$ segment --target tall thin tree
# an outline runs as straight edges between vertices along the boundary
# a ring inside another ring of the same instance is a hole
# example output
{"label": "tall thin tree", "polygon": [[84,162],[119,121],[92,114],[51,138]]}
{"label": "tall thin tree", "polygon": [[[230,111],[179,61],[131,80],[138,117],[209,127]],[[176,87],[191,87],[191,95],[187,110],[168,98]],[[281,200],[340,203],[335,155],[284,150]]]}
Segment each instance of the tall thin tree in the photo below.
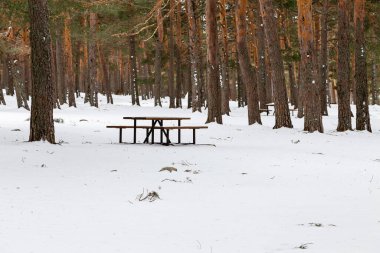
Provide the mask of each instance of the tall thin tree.
{"label": "tall thin tree", "polygon": [[32,99],[30,125],[30,134],[29,141],[36,141],[45,140],[51,143],[55,143],[55,136],[53,116],[54,96],[52,78],[52,72],[51,59],[52,55],[51,50],[51,37],[49,27],[49,14],[47,0],[29,0],[30,33],[32,64]]}
{"label": "tall thin tree", "polygon": [[356,99],[356,130],[366,130],[372,133],[370,121],[368,93],[368,79],[367,74],[366,51],[364,31],[365,7],[366,0],[354,0],[354,13],[355,35],[355,77]]}
{"label": "tall thin tree", "polygon": [[312,132],[316,131],[323,132],[323,128],[319,94],[319,85],[317,80],[318,70],[318,62],[314,38],[312,11],[312,0],[298,0],[298,16],[300,24],[299,26],[300,30],[299,33],[301,49],[301,55],[302,69],[301,74],[304,75],[302,79],[304,83],[304,94],[307,99],[305,99],[304,131]]}
{"label": "tall thin tree", "polygon": [[248,120],[250,125],[256,123],[261,124],[257,87],[257,82],[256,75],[255,71],[251,65],[247,42],[247,23],[246,18],[247,4],[247,0],[237,0],[236,11],[237,46],[239,65],[243,82],[245,87],[247,99],[248,107]]}
{"label": "tall thin tree", "polygon": [[349,40],[349,0],[339,0],[338,5],[338,47],[337,82],[338,104],[338,124],[337,131],[343,131],[352,130],[351,120],[350,97],[350,84],[349,80],[350,74],[350,59]]}
{"label": "tall thin tree", "polygon": [[221,101],[221,94],[219,82],[218,48],[217,19],[217,0],[208,0],[206,3],[206,22],[207,44],[207,91],[208,113],[207,123],[214,122],[216,121],[217,123],[222,124]]}
{"label": "tall thin tree", "polygon": [[285,83],[284,69],[282,57],[278,32],[278,26],[276,18],[277,16],[274,9],[273,5],[272,0],[260,0],[260,8],[264,26],[265,35],[268,47],[268,52],[270,67],[271,76],[271,80],[273,85],[273,95],[275,106],[275,124],[274,128],[278,128],[285,127],[291,128],[293,127],[290,116],[289,110],[287,93]]}

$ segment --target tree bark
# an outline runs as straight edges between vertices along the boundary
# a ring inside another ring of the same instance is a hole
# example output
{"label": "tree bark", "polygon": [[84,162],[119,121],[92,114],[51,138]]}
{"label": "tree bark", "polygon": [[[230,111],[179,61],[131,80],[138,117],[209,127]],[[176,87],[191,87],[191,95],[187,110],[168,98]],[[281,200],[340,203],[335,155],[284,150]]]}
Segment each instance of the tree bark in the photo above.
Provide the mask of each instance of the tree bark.
{"label": "tree bark", "polygon": [[32,100],[30,126],[30,134],[29,141],[36,141],[45,140],[51,143],[55,143],[55,136],[53,116],[54,97],[53,90],[53,85],[51,77],[52,73],[51,58],[51,39],[49,27],[49,15],[48,11],[47,0],[28,0],[29,5],[30,27],[30,34],[32,61]]}
{"label": "tree bark", "polygon": [[350,97],[350,83],[349,79],[350,75],[350,59],[349,40],[349,0],[339,0],[338,7],[338,50],[337,79],[338,107],[338,124],[337,131],[343,131],[352,130],[351,120]]}
{"label": "tree bark", "polygon": [[75,97],[74,82],[73,78],[74,74],[73,67],[73,54],[72,49],[71,32],[70,28],[71,22],[71,17],[67,13],[64,22],[64,50],[65,72],[65,80],[67,84],[68,92],[69,107],[74,106],[72,107],[76,107]]}
{"label": "tree bark", "polygon": [[90,13],[89,18],[89,36],[87,49],[88,51],[88,67],[87,65],[88,71],[88,87],[87,92],[89,97],[90,105],[97,107],[99,107],[98,98],[99,88],[99,84],[97,81],[97,63],[96,46],[96,42],[95,37],[97,26],[97,14],[95,13]]}
{"label": "tree bark", "polygon": [[157,24],[157,38],[155,46],[155,75],[154,96],[154,101],[155,106],[159,106],[162,107],[161,100],[161,96],[162,78],[161,74],[162,68],[162,61],[163,39],[164,35],[163,26],[163,19],[161,10],[162,0],[157,0],[159,8],[158,7],[156,16]]}
{"label": "tree bark", "polygon": [[260,0],[260,6],[261,14],[263,19],[265,35],[268,47],[269,59],[271,71],[271,77],[273,85],[273,89],[275,109],[275,117],[276,122],[274,128],[279,128],[284,127],[293,128],[292,124],[289,111],[288,101],[286,88],[285,83],[284,69],[281,52],[276,18],[274,8],[273,10],[272,0]]}
{"label": "tree bark", "polygon": [[221,37],[221,41],[222,45],[220,48],[221,53],[220,56],[221,60],[220,64],[221,70],[221,80],[222,88],[221,95],[222,99],[221,103],[222,103],[221,107],[222,114],[229,115],[230,110],[229,103],[230,98],[229,75],[229,64],[228,33],[228,29],[226,9],[226,0],[220,0],[220,15]]}
{"label": "tree bark", "polygon": [[[266,109],[267,100],[266,85],[266,70],[265,63],[266,59],[265,54],[265,42],[264,27],[262,17],[260,13],[260,11],[257,12],[256,21],[256,36],[257,58],[257,82],[258,90],[260,105],[260,109]],[[259,1],[257,0],[256,1],[257,6],[259,6]]]}
{"label": "tree bark", "polygon": [[244,84],[246,91],[247,100],[248,108],[248,117],[249,125],[256,123],[261,124],[261,120],[260,116],[258,96],[257,89],[257,83],[256,74],[250,62],[250,58],[247,43],[247,24],[246,20],[247,0],[237,0],[236,9],[236,16],[237,38],[237,46],[239,65],[241,73],[242,81]]}
{"label": "tree bark", "polygon": [[132,98],[133,96],[134,98],[133,104],[140,106],[139,96],[139,92],[137,80],[137,63],[136,48],[136,44],[135,37],[133,34],[129,39],[130,50],[131,70],[131,85],[132,91],[131,89],[132,94]]}
{"label": "tree bark", "polygon": [[108,62],[108,61],[104,54],[104,50],[103,47],[99,46],[98,47],[99,57],[99,61],[103,75],[103,84],[104,84],[107,101],[107,103],[113,104],[113,99],[111,91],[111,85],[109,76],[109,72],[107,66],[109,65]]}
{"label": "tree bark", "polygon": [[377,87],[376,83],[377,77],[376,64],[374,60],[372,61],[371,72],[371,89],[372,101],[372,105],[378,104],[377,103]]}
{"label": "tree bark", "polygon": [[218,49],[217,18],[217,4],[216,0],[208,0],[206,3],[206,23],[207,45],[207,93],[208,113],[208,117],[206,123],[215,122],[222,125],[221,100],[221,95],[219,83],[219,76],[218,53]]}
{"label": "tree bark", "polygon": [[195,4],[195,0],[186,0],[187,5],[187,12],[189,27],[189,42],[191,63],[192,85],[192,108],[193,112],[197,111],[201,111],[202,101],[202,87],[203,85],[201,75],[202,75],[201,71],[201,67],[202,63],[199,45],[199,34],[197,28],[197,20],[195,16],[194,10]]}
{"label": "tree bark", "polygon": [[301,57],[302,69],[301,74],[303,74],[302,79],[304,83],[304,94],[307,99],[305,99],[304,131],[312,132],[316,131],[323,132],[323,128],[319,94],[320,85],[319,85],[317,80],[318,74],[318,63],[314,38],[313,28],[312,7],[312,0],[298,0],[298,14],[300,25],[299,37],[301,49]]}
{"label": "tree bark", "polygon": [[327,0],[323,0],[323,4],[321,16],[321,37],[320,60],[320,65],[321,69],[320,70],[321,84],[320,88],[321,108],[321,113],[326,116],[328,115],[327,104],[327,94],[329,82],[328,65],[328,21],[329,1]]}
{"label": "tree bark", "polygon": [[181,19],[181,15],[182,9],[181,0],[177,0],[176,24],[176,44],[175,48],[176,54],[176,108],[182,108],[182,87],[183,89],[182,80],[182,64],[181,57],[182,51],[181,53],[182,45],[182,40]]}
{"label": "tree bark", "polygon": [[366,0],[354,0],[354,14],[355,36],[355,78],[356,100],[356,130],[366,130],[372,132],[371,128],[370,119],[369,109],[368,90],[368,84],[366,56],[366,52],[364,32],[365,6]]}

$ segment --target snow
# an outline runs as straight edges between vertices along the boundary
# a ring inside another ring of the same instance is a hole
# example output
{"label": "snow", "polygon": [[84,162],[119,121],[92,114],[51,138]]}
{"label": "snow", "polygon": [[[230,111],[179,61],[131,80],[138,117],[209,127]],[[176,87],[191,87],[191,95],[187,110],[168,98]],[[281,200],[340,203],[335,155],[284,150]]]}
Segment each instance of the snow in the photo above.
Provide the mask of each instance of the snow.
{"label": "snow", "polygon": [[[164,108],[153,108],[153,100],[141,101],[143,107],[131,106],[129,97],[114,96],[115,105],[105,105],[106,98],[102,96],[99,110],[83,104],[83,98],[77,101],[78,109],[65,107],[61,110],[55,110],[54,117],[64,121],[56,124],[56,138],[62,145],[52,145],[42,142],[28,143],[29,112],[16,108],[16,98],[6,96],[7,106],[0,107],[0,252],[9,253],[31,252],[46,253],[97,253],[132,252],[151,253],[155,252],[176,253],[205,252],[209,253],[298,252],[303,248],[308,252],[356,252],[367,253],[378,252],[380,231],[380,106],[370,107],[373,133],[356,132],[336,133],[337,107],[329,108],[330,117],[324,117],[325,134],[302,132],[303,120],[292,117],[295,128],[273,130],[274,116],[262,115],[263,126],[247,126],[247,109],[237,108],[236,103],[231,103],[231,117],[224,117],[224,125],[209,124],[209,130],[200,130],[197,136],[198,143],[215,145],[180,146],[140,145],[118,144],[118,131],[104,128],[109,124],[132,124],[121,117],[134,115],[189,116],[193,119],[182,124],[204,124],[207,113],[192,113],[187,109],[168,109],[168,100],[163,101]],[[139,201],[136,197],[144,191],[156,191],[160,198],[153,202]],[[167,166],[176,167],[178,172],[158,171]],[[125,141],[131,141],[131,131],[124,131]],[[183,140],[191,140],[190,132],[184,132]],[[143,131],[137,137],[142,141]]]}

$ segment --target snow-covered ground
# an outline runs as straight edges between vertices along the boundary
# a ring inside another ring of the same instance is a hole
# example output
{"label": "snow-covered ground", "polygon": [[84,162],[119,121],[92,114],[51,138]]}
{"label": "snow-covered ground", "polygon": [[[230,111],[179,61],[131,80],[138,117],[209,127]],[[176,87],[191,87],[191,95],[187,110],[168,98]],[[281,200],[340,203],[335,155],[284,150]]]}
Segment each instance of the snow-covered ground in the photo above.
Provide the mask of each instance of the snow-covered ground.
{"label": "snow-covered ground", "polygon": [[[63,123],[56,123],[56,138],[62,145],[28,142],[29,112],[16,108],[15,98],[7,97],[8,106],[0,106],[0,253],[158,253],[231,253],[274,252],[375,253],[379,252],[380,242],[380,106],[370,107],[373,133],[357,132],[336,133],[337,109],[334,105],[329,112],[331,116],[324,118],[325,134],[302,132],[303,120],[292,117],[295,128],[273,130],[274,117],[262,114],[263,125],[248,126],[246,111],[231,103],[232,109],[231,117],[224,117],[224,125],[209,124],[209,130],[200,130],[197,137],[199,143],[216,145],[176,146],[118,144],[118,130],[104,128],[109,124],[127,124],[122,116],[190,116],[192,120],[183,124],[204,124],[207,113],[193,113],[186,109],[168,109],[168,103],[164,103],[164,108],[154,108],[151,101],[143,101],[141,107],[130,106],[130,98],[115,96],[115,105],[106,105],[104,97],[99,110],[83,104],[83,100],[77,100],[78,108],[65,108],[56,111],[53,117],[63,119]],[[156,191],[161,199],[151,202],[138,200],[138,195],[148,191]],[[178,172],[159,171],[166,166],[176,167]],[[131,140],[132,131],[125,131],[125,140]],[[185,132],[183,138],[191,141],[191,132]],[[138,140],[142,140],[144,132],[140,131]]]}

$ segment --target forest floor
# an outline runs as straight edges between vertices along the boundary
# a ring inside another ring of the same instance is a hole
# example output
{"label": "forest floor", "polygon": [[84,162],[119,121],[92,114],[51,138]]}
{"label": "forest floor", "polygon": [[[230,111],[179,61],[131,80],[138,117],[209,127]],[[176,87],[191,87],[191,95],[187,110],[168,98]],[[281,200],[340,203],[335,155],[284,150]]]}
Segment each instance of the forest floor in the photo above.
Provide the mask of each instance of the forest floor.
{"label": "forest floor", "polygon": [[[247,109],[238,108],[233,102],[231,116],[223,118],[225,125],[210,124],[209,129],[198,131],[198,143],[213,145],[175,146],[118,144],[118,130],[104,128],[109,124],[127,124],[122,116],[190,116],[192,120],[183,124],[204,124],[207,113],[192,113],[187,109],[168,109],[168,102],[163,103],[164,108],[154,108],[151,100],[142,102],[142,107],[131,106],[129,97],[114,96],[115,104],[106,106],[104,96],[99,109],[83,105],[83,99],[77,99],[78,108],[64,108],[55,111],[54,118],[61,122],[56,124],[56,139],[61,145],[51,145],[43,142],[29,143],[29,112],[16,108],[15,98],[7,97],[8,106],[0,106],[0,252],[5,253],[158,253],[225,253],[280,252],[365,253],[378,253],[380,243],[380,106],[370,107],[373,133],[355,131],[343,133],[336,132],[337,118],[337,106],[329,109],[330,116],[324,118],[325,134],[302,132],[303,120],[292,117],[295,128],[273,130],[274,116],[262,115],[263,125],[247,126]],[[146,195],[148,191],[157,193],[160,199],[139,201],[140,194]],[[167,166],[176,168],[177,172],[159,171]],[[191,132],[184,132],[183,139],[191,141]],[[125,140],[131,140],[132,131],[125,131]],[[137,138],[141,141],[144,135],[142,130]]]}

